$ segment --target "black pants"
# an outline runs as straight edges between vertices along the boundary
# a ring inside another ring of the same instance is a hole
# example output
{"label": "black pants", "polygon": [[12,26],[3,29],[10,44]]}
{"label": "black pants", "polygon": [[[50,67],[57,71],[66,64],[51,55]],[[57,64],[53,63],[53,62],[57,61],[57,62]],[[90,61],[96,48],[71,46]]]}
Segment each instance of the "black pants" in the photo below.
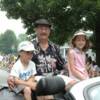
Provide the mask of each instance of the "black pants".
{"label": "black pants", "polygon": [[35,91],[32,91],[32,100],[38,100],[36,99],[36,95]]}

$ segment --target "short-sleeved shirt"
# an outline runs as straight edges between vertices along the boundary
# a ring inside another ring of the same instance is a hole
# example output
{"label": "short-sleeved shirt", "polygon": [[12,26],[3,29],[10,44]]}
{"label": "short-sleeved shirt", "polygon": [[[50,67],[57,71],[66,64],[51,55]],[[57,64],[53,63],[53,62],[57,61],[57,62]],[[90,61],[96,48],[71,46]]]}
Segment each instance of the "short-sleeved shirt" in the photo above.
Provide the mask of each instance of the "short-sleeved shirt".
{"label": "short-sleeved shirt", "polygon": [[31,76],[36,74],[36,67],[34,62],[30,61],[29,62],[28,66],[26,67],[27,68],[23,67],[23,65],[20,60],[21,59],[18,59],[12,68],[10,75],[11,75],[15,77],[19,78],[23,80],[28,80]]}
{"label": "short-sleeved shirt", "polygon": [[60,53],[60,50],[58,45],[56,45],[50,41],[47,42],[49,42],[49,46],[48,47],[45,51],[43,50],[42,49],[40,46],[38,41],[37,38],[33,40],[33,45],[34,43],[35,48],[37,51],[37,52],[33,54],[32,62],[33,61],[34,61],[36,65],[37,74],[39,75],[43,75],[45,73],[50,73],[55,71],[56,70],[62,70],[64,66],[66,63],[65,58],[64,60]]}
{"label": "short-sleeved shirt", "polygon": [[[88,78],[88,74],[87,73],[85,65],[86,67],[86,56],[84,52],[80,52],[77,48],[72,48],[74,49],[70,49],[70,53],[74,56],[74,61],[75,59],[74,63],[75,69],[79,71],[81,74],[81,75],[85,76],[83,75],[87,75],[87,79]],[[69,73],[70,77],[74,78],[76,79],[78,78],[75,78],[75,77],[72,73],[70,69],[70,65],[69,68]]]}

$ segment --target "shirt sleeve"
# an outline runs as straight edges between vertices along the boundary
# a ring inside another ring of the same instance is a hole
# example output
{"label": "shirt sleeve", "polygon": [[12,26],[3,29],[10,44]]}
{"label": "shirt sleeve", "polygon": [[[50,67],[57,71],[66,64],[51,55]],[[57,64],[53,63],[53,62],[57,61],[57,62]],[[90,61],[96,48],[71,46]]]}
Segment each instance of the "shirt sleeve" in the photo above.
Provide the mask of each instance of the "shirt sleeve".
{"label": "shirt sleeve", "polygon": [[60,53],[60,48],[57,46],[55,47],[56,51],[56,55],[57,63],[56,61],[57,67],[58,71],[59,70],[63,69],[66,63],[67,63]]}
{"label": "shirt sleeve", "polygon": [[33,71],[33,75],[36,75],[37,74],[36,67],[35,63],[32,62],[33,66],[32,67]]}
{"label": "shirt sleeve", "polygon": [[18,68],[14,65],[11,70],[10,75],[15,77],[19,77]]}

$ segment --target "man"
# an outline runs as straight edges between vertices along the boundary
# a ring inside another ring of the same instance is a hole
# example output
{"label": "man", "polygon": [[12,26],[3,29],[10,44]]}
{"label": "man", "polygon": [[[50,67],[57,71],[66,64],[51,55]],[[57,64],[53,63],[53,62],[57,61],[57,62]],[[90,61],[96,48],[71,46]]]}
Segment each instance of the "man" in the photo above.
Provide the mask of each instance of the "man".
{"label": "man", "polygon": [[58,46],[52,42],[50,41],[49,40],[50,32],[51,28],[51,24],[45,19],[40,19],[36,21],[34,25],[35,25],[35,30],[37,38],[36,37],[33,41],[34,46],[35,44],[35,49],[38,51],[35,55],[34,53],[35,57],[34,55],[32,59],[35,63],[37,68],[37,71],[38,75],[42,75],[46,74],[47,75],[49,73],[54,73],[54,75],[57,71],[58,70],[66,69],[67,72],[67,64],[60,54],[60,50]]}

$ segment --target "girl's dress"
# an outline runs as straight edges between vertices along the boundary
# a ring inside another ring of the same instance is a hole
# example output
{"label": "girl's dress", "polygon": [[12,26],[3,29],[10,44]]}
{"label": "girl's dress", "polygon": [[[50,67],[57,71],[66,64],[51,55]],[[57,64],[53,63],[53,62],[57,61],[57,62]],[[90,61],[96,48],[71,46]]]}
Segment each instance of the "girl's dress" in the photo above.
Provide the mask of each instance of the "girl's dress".
{"label": "girl's dress", "polygon": [[[69,52],[74,56],[74,59],[75,61],[74,61],[74,65],[76,70],[80,72],[81,75],[83,76],[85,75],[86,78],[87,79],[89,78],[85,65],[86,66],[86,57],[84,52],[80,52],[77,48],[70,49],[70,51]],[[71,72],[69,63],[68,62],[69,76],[74,79],[79,80],[77,77],[74,76],[73,73]],[[69,62],[69,61],[68,61]]]}

